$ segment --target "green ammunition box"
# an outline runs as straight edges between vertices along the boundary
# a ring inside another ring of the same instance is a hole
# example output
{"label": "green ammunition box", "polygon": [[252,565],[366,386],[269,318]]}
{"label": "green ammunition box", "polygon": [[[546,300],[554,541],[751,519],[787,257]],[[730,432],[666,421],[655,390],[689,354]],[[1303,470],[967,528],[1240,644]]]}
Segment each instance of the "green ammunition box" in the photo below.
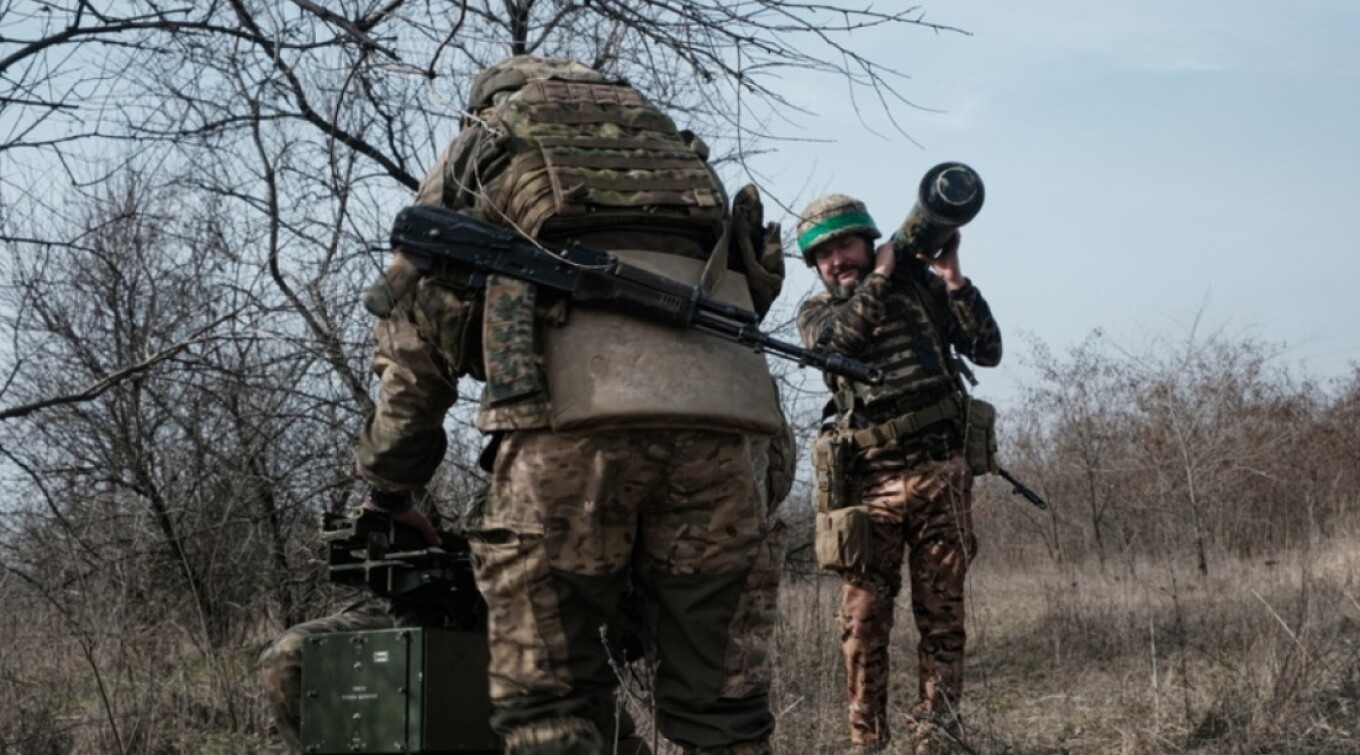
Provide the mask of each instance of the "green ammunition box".
{"label": "green ammunition box", "polygon": [[301,739],[303,753],[320,755],[396,753],[444,754],[500,752],[500,742],[489,726],[488,649],[485,633],[413,628],[339,633],[308,637],[303,648]]}

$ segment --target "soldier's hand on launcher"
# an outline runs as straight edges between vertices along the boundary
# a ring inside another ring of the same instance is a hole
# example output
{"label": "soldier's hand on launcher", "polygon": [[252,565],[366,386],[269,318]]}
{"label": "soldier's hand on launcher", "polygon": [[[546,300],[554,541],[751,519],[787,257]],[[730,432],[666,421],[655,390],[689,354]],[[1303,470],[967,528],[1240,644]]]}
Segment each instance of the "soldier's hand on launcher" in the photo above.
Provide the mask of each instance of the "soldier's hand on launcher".
{"label": "soldier's hand on launcher", "polygon": [[896,248],[891,240],[879,245],[875,250],[874,255],[874,272],[891,277],[895,268],[896,260]]}
{"label": "soldier's hand on launcher", "polygon": [[917,256],[930,265],[932,269],[945,282],[948,290],[954,290],[963,286],[965,279],[961,271],[959,260],[959,250],[961,235],[956,229],[945,241],[937,255],[922,254]]}
{"label": "soldier's hand on launcher", "polygon": [[[442,539],[428,519],[420,510],[412,506],[397,513],[386,512],[394,522],[412,527],[421,533],[423,537],[431,546],[438,547],[443,546]],[[364,508],[380,511],[386,511],[370,501],[366,501],[363,505]]]}

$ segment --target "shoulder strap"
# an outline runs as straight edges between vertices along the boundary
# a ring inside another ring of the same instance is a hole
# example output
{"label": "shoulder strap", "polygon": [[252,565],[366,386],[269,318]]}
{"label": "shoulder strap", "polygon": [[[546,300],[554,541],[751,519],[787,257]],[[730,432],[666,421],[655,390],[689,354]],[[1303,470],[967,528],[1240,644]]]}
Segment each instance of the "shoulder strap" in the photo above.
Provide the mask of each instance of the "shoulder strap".
{"label": "shoulder strap", "polygon": [[952,345],[948,340],[949,313],[932,294],[929,288],[914,275],[908,276],[916,298],[926,312],[927,318],[936,330],[945,354],[946,368],[964,393],[967,394],[964,378],[968,385],[975,386],[979,383],[973,372],[955,352]]}

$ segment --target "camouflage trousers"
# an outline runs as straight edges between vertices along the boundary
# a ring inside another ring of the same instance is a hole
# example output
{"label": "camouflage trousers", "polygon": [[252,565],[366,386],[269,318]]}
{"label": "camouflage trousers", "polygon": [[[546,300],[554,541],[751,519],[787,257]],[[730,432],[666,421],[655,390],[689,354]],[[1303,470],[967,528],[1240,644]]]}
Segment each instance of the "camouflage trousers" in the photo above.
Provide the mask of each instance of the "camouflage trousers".
{"label": "camouflage trousers", "polygon": [[901,570],[905,551],[910,582],[913,615],[920,637],[918,647],[919,700],[907,722],[918,752],[931,752],[940,738],[941,730],[957,735],[965,639],[964,592],[966,572],[977,547],[971,519],[971,475],[961,456],[944,461],[932,461],[905,470],[868,473],[861,481],[859,503],[872,511],[872,564],[866,571],[843,574],[842,599],[838,617],[847,676],[851,738],[855,744],[883,745],[891,738],[887,710],[889,683],[889,639],[894,621],[894,603],[902,585]]}
{"label": "camouflage trousers", "polygon": [[758,752],[772,729],[767,656],[777,600],[776,538],[767,529],[765,509],[754,478],[751,439],[737,434],[684,430],[648,430],[566,436],[542,430],[507,433],[497,454],[487,508],[472,539],[479,587],[489,606],[493,724],[513,753],[592,753],[600,750],[579,723],[612,697],[619,680],[605,638],[618,635],[620,597],[631,584],[643,590],[646,643],[656,656],[654,693],[659,733],[693,752]]}

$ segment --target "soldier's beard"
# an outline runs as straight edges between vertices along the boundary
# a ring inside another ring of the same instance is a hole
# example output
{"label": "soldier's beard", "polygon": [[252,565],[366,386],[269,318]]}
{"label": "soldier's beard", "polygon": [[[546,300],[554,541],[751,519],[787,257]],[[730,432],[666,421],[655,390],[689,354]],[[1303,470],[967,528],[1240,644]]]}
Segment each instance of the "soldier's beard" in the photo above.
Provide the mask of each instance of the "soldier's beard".
{"label": "soldier's beard", "polygon": [[851,281],[841,283],[823,278],[824,285],[834,298],[845,299],[850,297],[858,286],[873,269],[873,261],[869,260],[860,268],[856,272],[855,278]]}

